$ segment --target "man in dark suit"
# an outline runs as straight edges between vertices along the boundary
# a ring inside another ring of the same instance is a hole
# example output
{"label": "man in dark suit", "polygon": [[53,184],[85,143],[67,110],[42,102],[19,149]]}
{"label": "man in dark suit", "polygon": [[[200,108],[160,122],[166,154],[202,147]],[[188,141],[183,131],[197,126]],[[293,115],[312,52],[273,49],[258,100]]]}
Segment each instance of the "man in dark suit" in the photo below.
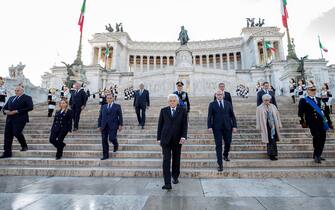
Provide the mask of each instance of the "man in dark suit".
{"label": "man in dark suit", "polygon": [[[161,109],[159,118],[157,134],[157,140],[160,144],[162,148],[163,158],[163,166],[164,186],[161,188],[168,190],[172,189],[171,182],[171,175],[173,179],[172,184],[179,184],[178,178],[180,173],[180,161],[182,144],[186,143],[187,135],[187,129],[188,125],[187,118],[187,112],[185,108],[178,106],[178,96],[174,94],[170,94],[168,97],[169,106]],[[172,176],[170,170],[171,156],[172,158]]]}
{"label": "man in dark suit", "polygon": [[232,106],[230,102],[224,100],[224,96],[222,91],[218,90],[216,93],[216,101],[210,102],[208,110],[208,128],[209,132],[213,132],[215,140],[216,148],[217,162],[219,166],[218,171],[223,171],[222,150],[222,138],[225,144],[224,147],[224,151],[223,155],[225,161],[230,161],[229,157],[229,153],[232,140],[232,132],[237,132],[237,125],[235,115]]}
{"label": "man in dark suit", "polygon": [[314,149],[313,158],[316,163],[321,163],[321,161],[326,159],[321,157],[324,147],[326,139],[326,132],[329,128],[326,118],[324,114],[321,110],[321,99],[316,97],[316,88],[314,84],[310,84],[307,88],[307,92],[308,96],[300,99],[298,109],[298,115],[301,119],[300,123],[301,123],[304,128],[308,126],[313,137],[313,145]]}
{"label": "man in dark suit", "polygon": [[100,160],[105,160],[109,158],[109,145],[108,140],[112,142],[114,146],[114,151],[115,153],[118,149],[117,132],[122,130],[123,122],[122,110],[120,105],[115,103],[114,102],[114,98],[112,94],[109,94],[106,96],[107,104],[103,105],[101,108],[98,121],[98,128],[102,135],[102,140],[103,156]]}
{"label": "man in dark suit", "polygon": [[15,89],[15,96],[10,97],[3,109],[5,114],[7,115],[5,128],[4,141],[4,153],[0,158],[7,158],[12,156],[12,149],[13,137],[15,136],[19,142],[22,148],[21,151],[27,151],[28,147],[24,136],[22,132],[26,124],[29,120],[28,112],[33,110],[33,102],[31,97],[25,94],[22,86],[17,86]]}
{"label": "man in dark suit", "polygon": [[275,94],[276,93],[272,90],[271,90],[269,82],[264,82],[263,85],[263,89],[259,91],[258,90],[257,97],[257,106],[261,105],[263,103],[262,98],[263,95],[268,94],[271,96],[271,103],[275,105],[278,108],[276,101]]}
{"label": "man in dark suit", "polygon": [[75,90],[71,91],[71,95],[70,102],[71,108],[73,112],[74,127],[73,131],[77,131],[79,127],[79,123],[81,111],[85,108],[87,100],[87,95],[84,90],[85,89],[81,89],[81,86],[78,82],[74,84],[74,89]]}
{"label": "man in dark suit", "polygon": [[142,126],[142,129],[144,129],[145,121],[145,116],[146,109],[150,106],[149,91],[145,89],[144,90],[144,85],[145,84],[141,83],[138,90],[135,92],[133,105],[135,108],[136,113],[139,126]]}
{"label": "man in dark suit", "polygon": [[[223,83],[219,83],[219,90],[221,90],[224,94],[224,100],[230,102],[232,105],[232,98],[230,93],[226,91],[225,90],[225,84]],[[216,98],[216,94],[214,94],[214,101],[218,100]]]}

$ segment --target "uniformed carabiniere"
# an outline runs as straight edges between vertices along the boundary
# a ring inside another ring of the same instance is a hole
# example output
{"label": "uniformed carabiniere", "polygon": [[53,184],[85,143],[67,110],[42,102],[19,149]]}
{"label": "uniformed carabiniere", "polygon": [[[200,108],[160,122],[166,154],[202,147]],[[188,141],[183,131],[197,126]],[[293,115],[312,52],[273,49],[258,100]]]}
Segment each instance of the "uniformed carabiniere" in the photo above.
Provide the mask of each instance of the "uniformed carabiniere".
{"label": "uniformed carabiniere", "polygon": [[316,163],[321,163],[321,161],[326,159],[321,157],[324,147],[326,139],[326,133],[329,128],[326,117],[325,116],[321,109],[321,99],[316,96],[316,89],[315,85],[311,83],[307,87],[307,96],[300,99],[299,104],[298,115],[301,119],[300,123],[301,123],[304,128],[308,126],[313,137],[313,145],[314,149],[313,158]]}
{"label": "uniformed carabiniere", "polygon": [[190,110],[190,105],[189,98],[187,92],[183,91],[183,89],[184,83],[181,81],[179,81],[176,83],[177,87],[177,91],[176,91],[172,94],[176,94],[178,96],[179,100],[179,106],[184,107],[187,111],[188,113]]}

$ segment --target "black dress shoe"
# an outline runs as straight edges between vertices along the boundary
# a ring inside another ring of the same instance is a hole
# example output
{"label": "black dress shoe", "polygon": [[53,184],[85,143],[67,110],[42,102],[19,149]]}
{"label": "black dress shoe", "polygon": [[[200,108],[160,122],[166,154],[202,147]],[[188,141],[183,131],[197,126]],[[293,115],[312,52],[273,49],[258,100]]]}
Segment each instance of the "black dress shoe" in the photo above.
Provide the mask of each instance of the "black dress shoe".
{"label": "black dress shoe", "polygon": [[322,161],[326,161],[326,159],[322,157],[320,157],[321,162]]}
{"label": "black dress shoe", "polygon": [[3,155],[1,156],[0,157],[1,159],[8,158],[9,158],[13,156]]}
{"label": "black dress shoe", "polygon": [[218,172],[222,172],[223,170],[223,166],[222,165],[217,168]]}
{"label": "black dress shoe", "polygon": [[315,157],[314,159],[315,163],[321,164],[321,160],[320,157]]}
{"label": "black dress shoe", "polygon": [[222,158],[225,159],[223,160],[229,162],[231,160],[227,157]]}
{"label": "black dress shoe", "polygon": [[179,182],[178,178],[174,179],[172,179],[172,183],[174,184],[178,184]]}
{"label": "black dress shoe", "polygon": [[20,149],[21,152],[26,151],[28,151],[28,147],[22,147],[21,151]]}
{"label": "black dress shoe", "polygon": [[277,161],[278,159],[278,158],[274,156],[270,156],[270,160],[273,161]]}
{"label": "black dress shoe", "polygon": [[56,156],[56,160],[59,160],[63,157],[60,156]]}
{"label": "black dress shoe", "polygon": [[118,150],[118,146],[114,146],[114,148],[113,152],[117,152]]}
{"label": "black dress shoe", "polygon": [[142,126],[141,129],[144,129],[144,126]]}
{"label": "black dress shoe", "polygon": [[162,186],[162,189],[165,190],[171,190],[172,188],[172,186],[170,185],[166,185]]}
{"label": "black dress shoe", "polygon": [[103,160],[110,159],[108,157],[104,157],[99,160]]}

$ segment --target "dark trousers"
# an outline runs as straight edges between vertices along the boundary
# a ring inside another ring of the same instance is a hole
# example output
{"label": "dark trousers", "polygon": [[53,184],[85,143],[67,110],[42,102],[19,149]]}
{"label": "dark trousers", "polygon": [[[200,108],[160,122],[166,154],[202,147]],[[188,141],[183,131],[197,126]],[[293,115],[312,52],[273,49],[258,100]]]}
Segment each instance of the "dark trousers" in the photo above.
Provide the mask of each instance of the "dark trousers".
{"label": "dark trousers", "polygon": [[217,162],[220,167],[223,163],[222,158],[223,160],[222,153],[222,145],[223,147],[222,139],[224,142],[224,150],[223,155],[224,157],[228,157],[231,145],[232,139],[232,131],[230,130],[213,130],[215,139],[216,149]]}
{"label": "dark trousers", "polygon": [[118,146],[117,135],[117,129],[110,129],[108,125],[108,123],[105,128],[101,131],[102,136],[102,140],[103,156],[105,158],[109,158],[109,143],[108,141],[112,142],[113,146]]}
{"label": "dark trousers", "polygon": [[180,144],[170,144],[166,145],[162,145],[163,161],[163,173],[165,185],[171,185],[171,172],[170,168],[171,164],[171,157],[172,159],[172,176],[175,180],[176,179],[179,177],[180,173],[180,165],[181,151],[182,145]]}
{"label": "dark trousers", "polygon": [[79,107],[73,106],[72,108],[73,114],[74,128],[77,129],[79,128],[79,123],[81,111],[81,107]]}
{"label": "dark trousers", "polygon": [[138,123],[142,126],[146,125],[145,124],[145,122],[146,114],[145,116],[146,108],[145,106],[136,106],[135,109],[137,117]]}
{"label": "dark trousers", "polygon": [[331,113],[330,106],[326,105],[328,106],[325,106],[325,108],[324,113],[326,118],[328,122],[328,126],[331,128],[333,128],[333,124],[330,116]]}
{"label": "dark trousers", "polygon": [[6,122],[5,128],[4,139],[4,155],[8,156],[12,156],[12,145],[14,136],[16,137],[20,144],[22,148],[27,147],[27,144],[24,136],[22,133],[26,123],[20,123],[20,124],[9,121],[10,122]]}
{"label": "dark trousers", "polygon": [[52,117],[52,116],[54,109],[48,109],[48,117]]}
{"label": "dark trousers", "polygon": [[49,138],[49,142],[54,145],[57,149],[57,156],[61,157],[63,152],[63,148],[65,147],[65,143],[63,142],[68,132],[66,131],[59,131],[57,132],[53,131],[52,130]]}
{"label": "dark trousers", "polygon": [[277,134],[277,130],[276,132],[273,138],[272,139],[271,133],[271,129],[269,124],[267,121],[267,125],[268,139],[269,143],[267,145],[267,153],[270,158],[273,157],[274,157],[278,156],[278,152],[276,139],[278,138]]}
{"label": "dark trousers", "polygon": [[326,139],[326,130],[325,132],[322,128],[316,127],[311,127],[310,130],[313,137],[313,147],[314,149],[313,158],[316,157],[321,157],[324,147]]}

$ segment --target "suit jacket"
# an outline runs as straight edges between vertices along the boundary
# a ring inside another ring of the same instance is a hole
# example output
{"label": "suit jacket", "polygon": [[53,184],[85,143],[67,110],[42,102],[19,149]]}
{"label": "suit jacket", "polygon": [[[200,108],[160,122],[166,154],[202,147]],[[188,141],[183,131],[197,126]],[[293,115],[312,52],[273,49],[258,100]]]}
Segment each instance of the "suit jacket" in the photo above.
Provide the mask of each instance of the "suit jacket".
{"label": "suit jacket", "polygon": [[166,107],[161,109],[159,118],[157,134],[157,140],[161,140],[161,145],[174,144],[179,144],[179,142],[182,137],[186,139],[187,139],[187,135],[188,123],[187,114],[186,110],[182,107],[177,106],[176,111],[174,118],[171,114],[171,109],[170,107]]}
{"label": "suit jacket", "polygon": [[[176,92],[175,90],[175,92],[172,93],[175,94],[179,97],[179,98],[180,101],[184,101],[183,102],[185,105],[188,113],[190,110],[190,103],[188,95],[188,93],[184,91],[181,91],[180,95],[177,90]],[[179,104],[180,106],[180,103]]]}
{"label": "suit jacket", "polygon": [[208,118],[207,120],[208,128],[212,128],[214,130],[227,130],[231,131],[233,127],[234,128],[237,128],[236,118],[234,113],[233,108],[230,102],[224,100],[223,104],[225,108],[221,109],[217,101],[214,101],[209,104],[208,113]]}
{"label": "suit jacket", "polygon": [[31,97],[25,94],[23,94],[13,102],[14,98],[16,98],[16,96],[13,96],[9,98],[3,109],[3,110],[7,110],[12,111],[17,110],[18,112],[17,114],[13,115],[7,116],[6,122],[13,121],[16,125],[16,123],[20,124],[29,122],[29,117],[28,112],[33,110],[33,102]]}
{"label": "suit jacket", "polygon": [[150,106],[149,91],[145,89],[144,89],[141,95],[140,94],[140,90],[135,91],[134,98],[133,106],[138,107],[143,107],[145,108],[146,106]]}
{"label": "suit jacket", "polygon": [[75,91],[71,91],[71,95],[70,102],[71,107],[81,108],[79,107],[84,106],[86,106],[87,99],[87,95],[83,89],[80,89],[78,92],[74,90]]}
{"label": "suit jacket", "polygon": [[118,126],[123,126],[123,119],[121,106],[119,104],[113,103],[112,107],[109,110],[108,108],[108,104],[103,105],[101,108],[98,121],[98,127],[104,129],[108,124],[109,129],[112,130],[116,130],[120,127]]}
{"label": "suit jacket", "polygon": [[65,133],[73,131],[72,130],[72,119],[73,115],[72,110],[68,109],[67,112],[65,112],[61,113],[61,111],[57,111],[55,115],[51,130],[51,132],[61,132]]}
{"label": "suit jacket", "polygon": [[[313,109],[311,105],[307,104],[305,98],[301,98],[299,102],[298,111],[298,115],[302,120],[306,122],[306,123],[311,129],[311,127],[320,128],[322,131],[323,125],[323,118]],[[317,103],[318,106],[321,107],[321,99],[316,97]]]}
{"label": "suit jacket", "polygon": [[[262,98],[262,96],[266,94],[266,93],[263,89],[261,90],[257,93],[257,106],[261,105],[263,103]],[[270,94],[272,98],[271,99],[271,103],[275,105],[277,107],[278,107],[276,101],[275,96],[275,92],[271,91],[269,91],[269,96]]]}
{"label": "suit jacket", "polygon": [[[232,98],[230,93],[225,91],[224,92],[224,100],[230,102],[232,105]],[[214,101],[218,100],[216,99],[216,95],[214,95]]]}

